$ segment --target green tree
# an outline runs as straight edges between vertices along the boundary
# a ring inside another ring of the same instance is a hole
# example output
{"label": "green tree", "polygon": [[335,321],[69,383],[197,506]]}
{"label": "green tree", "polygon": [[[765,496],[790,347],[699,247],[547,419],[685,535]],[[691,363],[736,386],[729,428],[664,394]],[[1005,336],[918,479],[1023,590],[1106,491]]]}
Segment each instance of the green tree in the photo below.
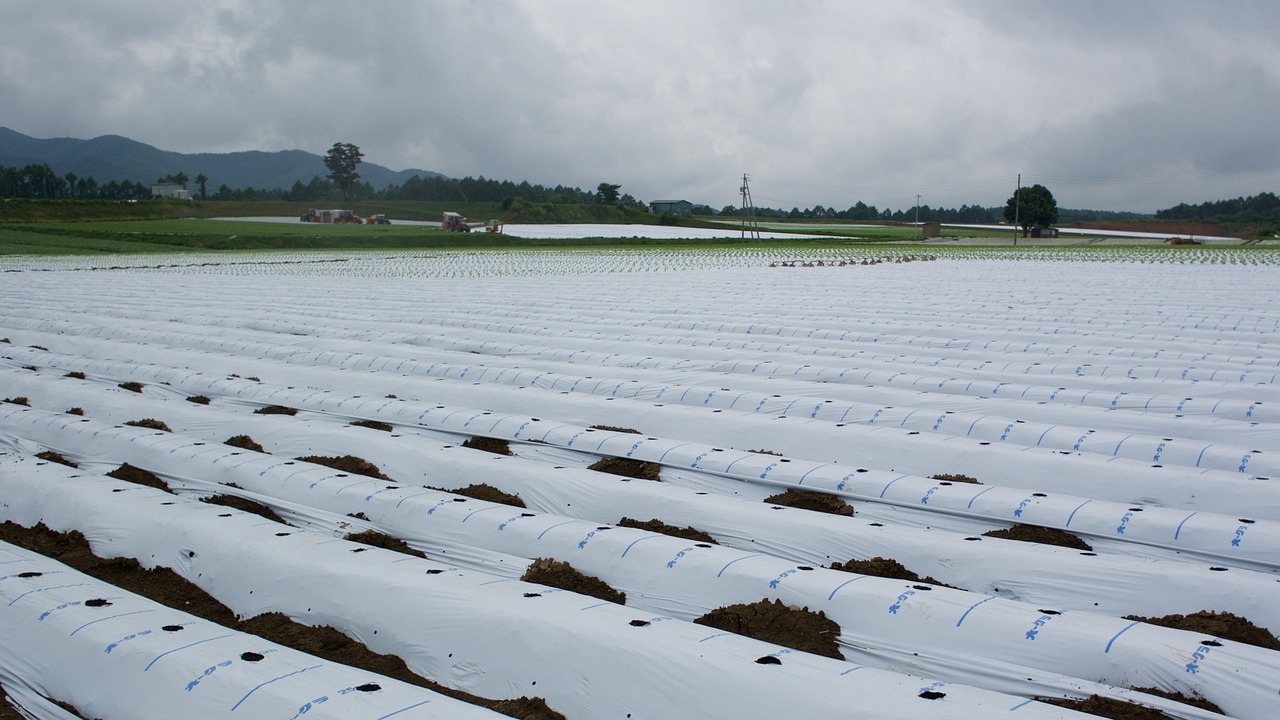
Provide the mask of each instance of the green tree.
{"label": "green tree", "polygon": [[1016,222],[1022,230],[1024,238],[1028,236],[1030,228],[1034,226],[1050,226],[1058,222],[1058,205],[1051,192],[1042,185],[1037,184],[1030,187],[1022,188],[1009,198],[1004,209],[1004,219],[1011,223]]}
{"label": "green tree", "polygon": [[200,173],[196,176],[195,181],[199,187],[200,196],[202,200],[207,199],[207,187],[208,177],[202,173]]}
{"label": "green tree", "polygon": [[609,205],[617,204],[619,200],[619,194],[620,184],[612,184],[605,182],[601,182],[598,186],[595,198],[598,203]]}
{"label": "green tree", "polygon": [[323,161],[330,172],[328,176],[342,191],[344,199],[350,200],[351,190],[355,185],[360,176],[355,170],[362,160],[363,155],[358,147],[349,143],[335,143],[327,153]]}

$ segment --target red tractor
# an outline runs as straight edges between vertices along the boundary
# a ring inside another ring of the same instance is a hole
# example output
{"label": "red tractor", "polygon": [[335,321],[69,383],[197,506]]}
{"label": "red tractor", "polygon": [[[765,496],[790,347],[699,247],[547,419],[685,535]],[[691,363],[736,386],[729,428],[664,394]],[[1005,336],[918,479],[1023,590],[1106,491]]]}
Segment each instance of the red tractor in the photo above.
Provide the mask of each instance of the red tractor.
{"label": "red tractor", "polygon": [[443,218],[441,226],[444,231],[470,232],[471,228],[468,224],[466,218],[455,212],[449,212],[447,211],[443,213]]}

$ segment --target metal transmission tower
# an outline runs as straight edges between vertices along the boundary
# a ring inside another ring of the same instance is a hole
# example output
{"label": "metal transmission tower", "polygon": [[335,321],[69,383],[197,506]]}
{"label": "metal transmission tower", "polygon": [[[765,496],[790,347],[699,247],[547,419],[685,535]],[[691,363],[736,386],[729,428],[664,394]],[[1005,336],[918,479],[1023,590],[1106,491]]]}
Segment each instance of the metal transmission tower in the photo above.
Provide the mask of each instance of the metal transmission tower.
{"label": "metal transmission tower", "polygon": [[759,227],[754,212],[754,208],[749,187],[749,176],[744,174],[740,190],[741,194],[742,228],[742,233],[741,237],[745,239],[749,233],[752,238],[756,240],[760,240]]}

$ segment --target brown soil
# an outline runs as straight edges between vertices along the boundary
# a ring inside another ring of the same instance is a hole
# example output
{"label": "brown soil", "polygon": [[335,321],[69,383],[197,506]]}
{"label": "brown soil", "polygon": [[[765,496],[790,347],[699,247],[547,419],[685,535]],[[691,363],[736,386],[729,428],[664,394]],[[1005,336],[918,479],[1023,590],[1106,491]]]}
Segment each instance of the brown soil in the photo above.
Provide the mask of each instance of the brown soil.
{"label": "brown soil", "polygon": [[527,507],[523,500],[517,495],[504,492],[493,486],[483,483],[478,483],[460,489],[450,490],[439,488],[428,488],[460,495],[480,500],[523,508]]}
{"label": "brown soil", "polygon": [[957,483],[982,484],[974,477],[962,474],[934,474],[931,479],[941,480],[940,481]]}
{"label": "brown soil", "polygon": [[1107,222],[1082,222],[1063,227],[1081,228],[1116,231],[1135,231],[1140,232],[1163,233],[1171,236],[1178,235],[1204,235],[1226,237],[1237,236],[1222,225],[1211,223],[1168,220],[1146,220],[1144,221]]}
{"label": "brown soil", "polygon": [[123,389],[134,392],[141,393],[144,386],[140,383],[132,381],[121,383],[117,386]]}
{"label": "brown soil", "polygon": [[385,422],[372,420],[357,420],[350,423],[351,426],[361,427],[378,430],[390,433],[395,429],[391,424]]}
{"label": "brown soil", "polygon": [[1076,535],[1058,529],[1029,525],[1019,524],[1007,529],[989,531],[982,535],[989,537],[1061,546],[1086,551],[1092,551],[1092,547]]}
{"label": "brown soil", "polygon": [[523,581],[550,586],[620,604],[625,604],[625,593],[617,591],[598,578],[586,575],[572,567],[569,563],[547,558],[535,558],[521,578]]}
{"label": "brown soil", "polygon": [[789,489],[782,493],[766,498],[763,502],[843,516],[854,516],[854,510],[849,504],[839,497],[822,493]]}
{"label": "brown soil", "polygon": [[87,574],[160,603],[240,631],[254,634],[274,642],[336,662],[387,676],[525,720],[565,720],[564,716],[550,709],[543,699],[522,697],[514,700],[491,700],[448,688],[412,673],[399,657],[375,653],[330,627],[311,628],[292,621],[280,613],[264,614],[240,623],[231,611],[211,596],[167,568],[145,570],[133,559],[104,560],[92,554],[86,539],[78,532],[56,533],[41,524],[29,529],[5,521],[0,527],[0,539],[51,557]]}
{"label": "brown soil", "polygon": [[360,532],[348,534],[344,536],[346,540],[370,546],[382,548],[425,559],[429,557],[423,552],[413,548],[402,540],[374,530],[368,530]]}
{"label": "brown soil", "polygon": [[462,447],[479,450],[495,454],[507,456],[513,456],[514,454],[510,449],[508,441],[496,438],[478,437],[471,437],[462,443]]}
{"label": "brown soil", "polygon": [[1170,720],[1168,716],[1158,710],[1138,704],[1100,696],[1093,695],[1083,700],[1077,700],[1057,698],[1037,698],[1042,702],[1088,714],[1115,720]]}
{"label": "brown soil", "polygon": [[142,420],[128,421],[124,423],[126,425],[157,430],[167,432],[172,432],[171,428],[164,422],[153,418],[140,419]]}
{"label": "brown soil", "polygon": [[1136,691],[1165,698],[1220,714],[1225,714],[1217,705],[1198,695],[1189,697],[1181,693],[1172,692],[1153,687],[1133,687],[1132,689]]}
{"label": "brown soil", "polygon": [[893,559],[878,556],[867,560],[858,560],[852,559],[844,563],[833,563],[830,568],[836,570],[871,576],[925,583],[946,587],[953,587],[928,576],[920,576]]}
{"label": "brown soil", "polygon": [[634,528],[700,542],[718,544],[714,538],[709,534],[691,526],[683,528],[665,523],[656,518],[648,521],[639,521],[628,517],[624,517],[616,524],[620,527]]}
{"label": "brown soil", "polygon": [[839,625],[825,616],[821,611],[815,613],[805,608],[784,605],[781,601],[764,599],[755,603],[734,605],[718,608],[694,620],[696,623],[803,651],[843,660],[837,641],[841,631]]}
{"label": "brown soil", "polygon": [[660,466],[656,463],[626,458],[607,457],[600,460],[590,465],[588,469],[615,475],[626,477],[656,481],[660,481]]}
{"label": "brown soil", "polygon": [[45,451],[37,453],[36,457],[43,460],[60,464],[74,468],[78,468],[78,465],[67,459],[59,453],[52,451]]}
{"label": "brown soil", "polygon": [[382,473],[377,466],[359,457],[350,455],[342,456],[307,456],[296,458],[297,460],[326,466],[340,471],[368,476],[391,481],[391,478]]}
{"label": "brown soil", "polygon": [[187,401],[195,404],[208,405],[211,403],[211,399],[209,397],[201,395],[194,396],[189,396],[184,399]]}
{"label": "brown soil", "polygon": [[2,685],[0,685],[0,720],[27,720],[10,704],[7,693]]}
{"label": "brown soil", "polygon": [[254,410],[254,414],[273,415],[286,415],[291,416],[296,415],[298,411],[295,409],[287,407],[275,405],[271,405]]}
{"label": "brown soil", "polygon": [[84,380],[86,376],[83,372],[75,371],[66,373],[65,377]]}
{"label": "brown soil", "polygon": [[755,454],[759,454],[780,457],[784,456],[780,453],[776,452],[765,449],[756,449],[747,451]]}
{"label": "brown soil", "polygon": [[1158,617],[1126,616],[1126,619],[1137,620],[1165,627],[1202,633],[1216,638],[1220,638],[1273,650],[1280,650],[1280,639],[1266,628],[1259,627],[1247,619],[1229,612],[1200,611],[1186,615],[1174,614]]}
{"label": "brown soil", "polygon": [[106,474],[110,477],[158,489],[172,493],[171,489],[165,481],[149,471],[124,463],[118,468]]}
{"label": "brown soil", "polygon": [[591,428],[597,430],[601,430],[621,433],[630,434],[641,434],[640,431],[635,429],[622,427],[605,425],[592,425]]}
{"label": "brown soil", "polygon": [[286,525],[289,524],[284,520],[269,507],[261,503],[234,495],[219,494],[200,499],[205,503],[227,507],[251,513],[272,521]]}
{"label": "brown soil", "polygon": [[3,401],[5,403],[14,404],[24,406],[30,406],[28,398],[24,396],[17,396],[19,397],[8,398],[4,398]]}
{"label": "brown soil", "polygon": [[224,444],[261,453],[266,452],[262,445],[256,442],[249,435],[237,435],[226,440]]}
{"label": "brown soil", "polygon": [[67,410],[66,413],[80,416],[84,416],[85,412],[83,408],[77,407],[72,407]]}

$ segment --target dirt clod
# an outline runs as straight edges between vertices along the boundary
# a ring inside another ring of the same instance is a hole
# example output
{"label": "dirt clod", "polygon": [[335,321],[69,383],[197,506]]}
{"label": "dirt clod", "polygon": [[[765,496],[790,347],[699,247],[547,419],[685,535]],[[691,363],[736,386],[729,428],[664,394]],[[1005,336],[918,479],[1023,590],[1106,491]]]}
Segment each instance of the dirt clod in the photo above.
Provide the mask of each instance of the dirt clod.
{"label": "dirt clod", "polygon": [[65,377],[83,380],[86,379],[85,373],[77,371],[72,371],[67,373],[66,373]]}
{"label": "dirt clod", "polygon": [[77,464],[69,460],[59,453],[52,451],[45,451],[37,453],[36,457],[43,460],[60,464],[74,468],[78,468]]}
{"label": "dirt clod", "polygon": [[171,428],[164,422],[153,418],[145,418],[140,420],[128,421],[123,424],[131,426],[152,429],[165,432],[172,432]]}
{"label": "dirt clod", "polygon": [[640,431],[632,428],[604,425],[592,425],[590,429],[607,431],[628,434],[641,434]]}
{"label": "dirt clod", "polygon": [[425,553],[410,546],[403,540],[374,530],[368,530],[356,533],[350,533],[344,536],[346,540],[374,547],[382,548],[424,559],[428,559]]}
{"label": "dirt clod", "polygon": [[1055,698],[1038,698],[1041,702],[1113,720],[1170,720],[1168,716],[1156,709],[1130,702],[1094,695],[1082,700]]}
{"label": "dirt clod", "polygon": [[187,396],[184,400],[195,404],[208,405],[212,402],[209,397],[201,395]]}
{"label": "dirt clod", "polygon": [[699,542],[717,544],[716,540],[709,534],[691,526],[682,528],[663,522],[656,518],[646,521],[640,521],[628,517],[624,517],[616,524],[620,527],[634,528]]}
{"label": "dirt clod", "polygon": [[341,456],[307,456],[296,458],[297,460],[326,466],[340,471],[374,477],[386,480],[391,480],[376,465],[356,456],[348,455]]}
{"label": "dirt clod", "polygon": [[348,424],[356,427],[360,427],[382,431],[390,433],[395,429],[391,424],[385,422],[372,420],[356,420]]}
{"label": "dirt clod", "polygon": [[716,609],[694,620],[695,623],[807,652],[843,660],[837,642],[841,631],[839,625],[820,611],[815,613],[807,609],[785,605],[779,600],[770,601],[766,598],[754,603],[732,605]]}
{"label": "dirt clod", "polygon": [[834,563],[829,567],[835,570],[871,576],[925,583],[946,587],[953,587],[928,576],[921,576],[907,568],[899,562],[893,559],[877,556],[867,560],[860,560],[852,559],[844,563]]}
{"label": "dirt clod", "polygon": [[510,449],[508,441],[496,438],[478,437],[471,437],[462,443],[462,447],[479,450],[495,454],[507,456],[513,456],[514,454]]}
{"label": "dirt clod", "polygon": [[1134,687],[1130,689],[1140,692],[1165,698],[1220,714],[1225,714],[1219,706],[1199,695],[1190,696],[1153,687]]}
{"label": "dirt clod", "polygon": [[143,390],[143,384],[132,381],[131,381],[118,384],[118,387],[132,392],[141,393]]}
{"label": "dirt clod", "polygon": [[1092,546],[1074,534],[1059,529],[1030,525],[1018,524],[1007,529],[988,531],[982,535],[989,537],[1060,546],[1087,551],[1092,551]]}
{"label": "dirt clod", "polygon": [[254,414],[271,415],[285,415],[292,416],[296,415],[298,411],[296,409],[277,405],[270,405],[254,410]]}
{"label": "dirt clod", "polygon": [[606,457],[590,465],[588,469],[615,475],[626,477],[656,481],[660,481],[660,464],[628,458]]}
{"label": "dirt clod", "polygon": [[1160,617],[1126,616],[1126,619],[1140,621],[1165,627],[1201,633],[1210,636],[1274,650],[1280,650],[1280,639],[1266,628],[1259,627],[1247,619],[1229,612],[1201,611],[1188,614],[1172,614]]}
{"label": "dirt clod", "polygon": [[507,493],[495,487],[485,483],[477,483],[459,489],[449,490],[441,488],[429,488],[466,496],[474,499],[525,508],[526,504],[518,495]]}
{"label": "dirt clod", "polygon": [[172,493],[171,489],[166,482],[156,475],[144,469],[125,463],[118,468],[106,474],[110,477],[158,489]]}
{"label": "dirt clod", "polygon": [[237,435],[226,440],[224,444],[261,453],[266,452],[262,445],[256,442],[249,435]]}
{"label": "dirt clod", "polygon": [[3,402],[23,406],[30,406],[28,398],[24,396],[18,396],[11,398],[4,398]]}
{"label": "dirt clod", "polygon": [[782,493],[766,498],[763,502],[843,516],[854,516],[854,508],[839,497],[822,493],[793,489],[789,489]]}
{"label": "dirt clod", "polygon": [[625,593],[615,590],[602,580],[582,573],[568,563],[550,558],[536,558],[521,577],[523,581],[545,585],[594,597],[619,604],[625,604]]}
{"label": "dirt clod", "polygon": [[963,474],[934,474],[932,478],[940,481],[957,483],[982,484],[975,478],[971,476]]}
{"label": "dirt clod", "polygon": [[228,494],[220,494],[202,498],[202,502],[236,509],[254,514],[277,523],[287,525],[289,524],[269,507],[261,503],[245,498]]}
{"label": "dirt clod", "polygon": [[84,409],[79,407],[72,407],[65,412],[68,414],[82,416],[86,415]]}

